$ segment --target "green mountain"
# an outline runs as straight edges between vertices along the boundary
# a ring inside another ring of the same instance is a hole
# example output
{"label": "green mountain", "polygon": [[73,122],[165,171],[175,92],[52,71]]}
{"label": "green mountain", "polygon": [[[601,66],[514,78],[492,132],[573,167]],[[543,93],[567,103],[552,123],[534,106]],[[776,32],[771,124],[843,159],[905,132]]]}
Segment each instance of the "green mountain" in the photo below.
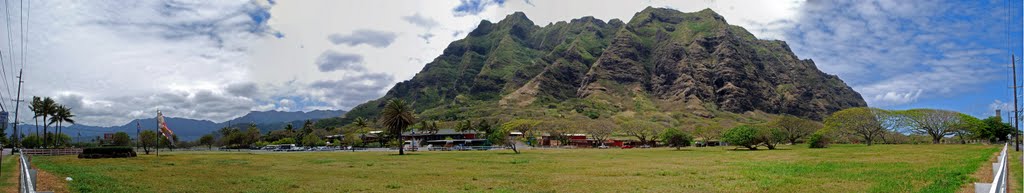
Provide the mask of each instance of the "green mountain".
{"label": "green mountain", "polygon": [[723,17],[709,9],[692,13],[685,13],[674,10],[649,7],[638,13],[627,23],[614,19],[607,22],[590,17],[537,26],[520,12],[509,15],[499,22],[482,21],[466,38],[453,42],[436,58],[411,79],[397,84],[383,97],[355,107],[345,115],[344,120],[360,117],[374,118],[388,100],[398,98],[411,102],[421,117],[434,120],[457,120],[469,118],[552,117],[582,116],[600,118],[638,112],[658,112],[674,117],[713,118],[724,115],[763,112],[769,114],[789,114],[819,120],[831,113],[845,108],[867,106],[861,96],[836,76],[822,73],[810,59],[798,59],[784,41],[760,40],[741,27],[728,24]]}

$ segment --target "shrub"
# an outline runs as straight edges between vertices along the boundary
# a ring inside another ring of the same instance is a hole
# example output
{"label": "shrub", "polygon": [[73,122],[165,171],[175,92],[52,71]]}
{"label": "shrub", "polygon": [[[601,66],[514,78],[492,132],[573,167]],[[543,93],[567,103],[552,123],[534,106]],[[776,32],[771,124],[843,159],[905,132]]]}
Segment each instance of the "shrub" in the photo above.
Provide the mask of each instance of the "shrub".
{"label": "shrub", "polygon": [[113,147],[94,147],[84,148],[82,153],[78,155],[78,158],[114,158],[137,157],[136,152],[130,147],[118,146]]}
{"label": "shrub", "polygon": [[820,131],[816,132],[809,137],[808,142],[810,148],[826,148],[830,142],[829,138],[825,134],[824,130],[818,130]]}
{"label": "shrub", "polygon": [[727,143],[738,146],[745,147],[751,150],[756,150],[759,143],[760,143],[759,136],[759,131],[755,128],[750,126],[742,125],[730,129],[725,131],[722,135],[722,140]]}

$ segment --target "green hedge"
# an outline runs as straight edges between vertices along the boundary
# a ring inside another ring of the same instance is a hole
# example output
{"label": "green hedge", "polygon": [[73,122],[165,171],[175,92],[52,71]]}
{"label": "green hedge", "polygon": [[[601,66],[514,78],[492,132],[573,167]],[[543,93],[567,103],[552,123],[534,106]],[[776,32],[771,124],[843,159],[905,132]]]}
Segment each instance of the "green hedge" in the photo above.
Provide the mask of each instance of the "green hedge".
{"label": "green hedge", "polygon": [[96,147],[84,148],[82,153],[78,155],[78,158],[117,158],[132,157],[136,157],[137,155],[133,148],[120,146],[118,147]]}

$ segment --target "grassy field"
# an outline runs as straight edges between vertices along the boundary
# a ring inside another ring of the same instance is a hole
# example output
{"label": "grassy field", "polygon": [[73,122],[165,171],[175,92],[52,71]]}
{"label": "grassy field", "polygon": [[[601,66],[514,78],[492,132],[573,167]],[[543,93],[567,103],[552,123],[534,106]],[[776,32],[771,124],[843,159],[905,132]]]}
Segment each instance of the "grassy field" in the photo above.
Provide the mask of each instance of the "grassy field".
{"label": "grassy field", "polygon": [[71,156],[55,157],[36,157],[34,165],[60,176],[72,176],[75,180],[68,185],[75,192],[381,192],[954,192],[973,181],[970,176],[999,149],[995,146],[971,145],[837,145],[826,149],[808,149],[803,146],[783,146],[784,150],[734,151],[729,148],[687,148],[681,151],[663,148],[653,149],[634,149],[528,150],[518,155],[505,151],[458,152],[418,152],[404,157],[381,152],[257,153],[223,153],[177,152],[157,158],[151,155],[128,159],[81,160]]}

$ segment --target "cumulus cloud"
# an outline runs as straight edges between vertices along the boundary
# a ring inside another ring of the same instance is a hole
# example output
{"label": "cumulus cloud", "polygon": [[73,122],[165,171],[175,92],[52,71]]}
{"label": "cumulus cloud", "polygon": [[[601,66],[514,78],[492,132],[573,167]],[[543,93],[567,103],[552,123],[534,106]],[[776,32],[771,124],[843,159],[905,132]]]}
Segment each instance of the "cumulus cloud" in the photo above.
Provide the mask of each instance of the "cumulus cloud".
{"label": "cumulus cloud", "polygon": [[492,6],[501,6],[506,2],[503,0],[460,0],[460,4],[453,9],[453,14],[457,16],[474,15],[478,14],[484,11],[487,7]]}
{"label": "cumulus cloud", "polygon": [[407,16],[403,16],[402,19],[412,24],[428,29],[433,28],[439,25],[439,23],[435,20],[428,17],[422,15],[418,12],[414,14]]}
{"label": "cumulus cloud", "polygon": [[813,58],[817,65],[825,72],[837,74],[862,94],[869,105],[882,107],[912,103],[921,98],[930,98],[955,95],[976,91],[975,86],[994,80],[1001,70],[997,61],[1000,52],[987,43],[998,42],[1001,37],[990,34],[1006,33],[1000,28],[1007,20],[994,16],[993,10],[983,9],[987,4],[983,2],[960,3],[948,2],[888,1],[809,1],[803,6],[799,17],[791,29],[786,29],[784,38],[798,55],[804,58]]}
{"label": "cumulus cloud", "polygon": [[345,44],[349,46],[357,46],[361,44],[366,44],[375,47],[379,48],[386,47],[390,45],[394,42],[397,37],[396,33],[391,32],[372,30],[365,29],[355,30],[352,34],[347,35],[337,34],[332,34],[327,37],[332,43],[337,44]]}
{"label": "cumulus cloud", "polygon": [[313,82],[310,86],[311,93],[318,101],[322,101],[334,107],[351,108],[366,101],[375,99],[381,96],[387,87],[388,89],[394,80],[392,76],[381,73],[369,73],[351,76],[346,76],[340,79],[334,80],[325,80]]}
{"label": "cumulus cloud", "polygon": [[228,85],[225,90],[229,93],[238,96],[253,98],[261,92],[257,84],[252,82],[246,82],[233,84]]}
{"label": "cumulus cloud", "polygon": [[224,121],[236,117],[249,111],[255,106],[254,101],[248,98],[231,95],[210,90],[200,90],[193,92],[180,92],[172,91],[145,95],[123,96],[109,98],[94,98],[72,93],[57,96],[54,100],[71,108],[76,115],[76,122],[89,125],[106,126],[122,125],[134,119],[156,117],[155,113],[158,109],[168,116],[177,117],[187,117],[218,121]]}
{"label": "cumulus cloud", "polygon": [[365,71],[365,69],[362,65],[363,61],[362,55],[343,53],[331,50],[326,51],[317,59],[316,64],[321,72],[327,72],[339,70],[360,71],[358,72]]}
{"label": "cumulus cloud", "polygon": [[[24,74],[26,84],[22,91],[22,96],[53,96],[62,103],[74,107],[78,124],[103,126],[120,125],[132,119],[153,117],[157,108],[169,111],[168,116],[213,120],[223,120],[247,111],[255,105],[250,98],[237,96],[253,94],[254,87],[240,85],[227,89],[228,85],[248,82],[248,56],[253,44],[265,38],[283,33],[269,26],[271,7],[262,1],[143,1],[130,3],[118,2],[69,2],[33,1],[31,18],[25,18],[30,32],[22,35],[16,30],[0,30],[0,36],[18,37],[24,35],[28,41]],[[30,120],[32,116],[24,112],[19,116],[20,121]],[[6,42],[1,47],[15,47]]]}
{"label": "cumulus cloud", "polygon": [[[995,115],[995,111],[1000,109],[1001,113],[1003,113],[1012,112],[1013,108],[1013,104],[1011,103],[1007,103],[1000,100],[995,100],[991,103],[990,103],[988,107],[989,111],[983,114],[988,115]],[[1003,115],[999,115],[1002,116],[1006,116],[1004,113]]]}

